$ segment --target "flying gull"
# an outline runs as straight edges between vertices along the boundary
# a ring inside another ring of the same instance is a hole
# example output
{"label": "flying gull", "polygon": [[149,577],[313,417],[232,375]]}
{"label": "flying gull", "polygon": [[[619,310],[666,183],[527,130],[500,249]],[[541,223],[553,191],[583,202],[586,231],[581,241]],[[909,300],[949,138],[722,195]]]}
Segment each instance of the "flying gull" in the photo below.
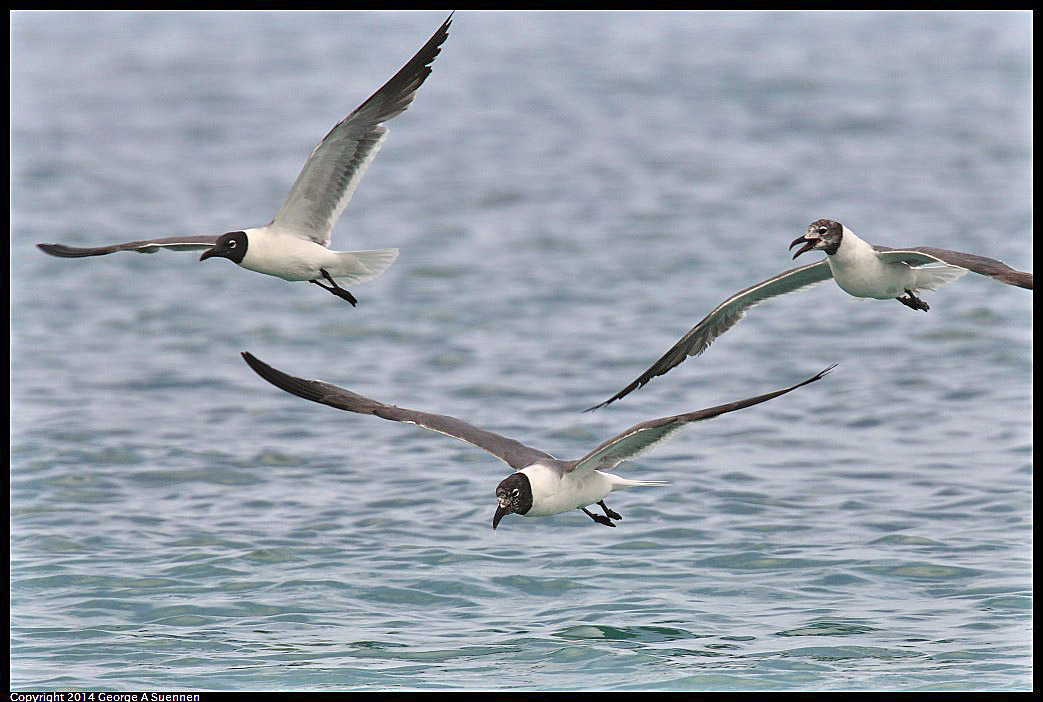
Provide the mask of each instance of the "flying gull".
{"label": "flying gull", "polygon": [[606,406],[648,383],[653,378],[664,374],[691,356],[697,356],[707,349],[714,340],[740,321],[748,309],[767,299],[806,288],[833,278],[841,289],[857,298],[894,299],[911,308],[926,311],[930,306],[915,294],[920,290],[934,290],[970,271],[1022,288],[1033,289],[1033,275],[1013,269],[998,260],[961,252],[931,247],[913,247],[900,249],[871,245],[858,237],[841,223],[821,218],[810,224],[805,233],[790,244],[790,249],[799,244],[805,244],[794,254],[793,259],[807,251],[821,248],[827,255],[824,260],[785,271],[734,294],[714,309],[639,377],[607,400],[586,410],[591,411]]}
{"label": "flying gull", "polygon": [[58,244],[37,244],[43,251],[54,256],[72,258],[103,255],[121,251],[151,253],[164,248],[175,250],[205,250],[200,259],[224,257],[249,270],[274,276],[290,281],[309,281],[356,306],[357,299],[335,281],[348,285],[368,281],[383,272],[398,256],[398,248],[343,252],[329,249],[332,229],[387,135],[383,123],[406,110],[412,102],[418,89],[431,72],[430,65],[439,53],[452,19],[451,14],[417,54],[377,91],[331,130],[312,152],[278,213],[268,225],[229,232],[219,236],[203,235],[157,238],[97,247],[81,248]]}
{"label": "flying gull", "polygon": [[[604,471],[651,448],[688,423],[707,419],[764,402],[820,379],[836,365],[830,366],[812,377],[787,388],[710,408],[641,422],[602,443],[579,460],[560,460],[542,451],[450,416],[416,411],[382,403],[328,383],[291,376],[264,363],[248,352],[242,352],[243,358],[257,374],[280,389],[308,400],[351,412],[374,415],[384,419],[415,424],[427,429],[460,439],[486,451],[517,471],[499,483],[496,489],[498,503],[493,520],[494,531],[504,515],[514,513],[529,517],[549,516],[579,508],[595,522],[613,528],[621,516],[606,506],[604,500],[614,490],[636,486],[660,486],[664,482],[629,480]],[[596,503],[605,514],[594,514],[586,508]]]}

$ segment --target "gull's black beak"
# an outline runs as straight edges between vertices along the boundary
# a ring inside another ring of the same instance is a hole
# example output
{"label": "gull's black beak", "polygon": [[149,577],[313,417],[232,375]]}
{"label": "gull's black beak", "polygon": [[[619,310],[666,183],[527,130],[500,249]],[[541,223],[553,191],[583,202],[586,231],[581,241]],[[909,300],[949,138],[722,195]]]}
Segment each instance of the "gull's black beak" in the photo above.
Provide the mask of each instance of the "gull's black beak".
{"label": "gull's black beak", "polygon": [[210,248],[203,252],[199,260],[202,261],[208,258],[212,257],[216,255],[214,248]]}
{"label": "gull's black beak", "polygon": [[806,244],[794,254],[792,258],[794,259],[803,253],[812,249],[815,247],[819,240],[817,239],[809,239],[805,234],[793,241],[788,248],[791,249],[798,244],[802,243]]}
{"label": "gull's black beak", "polygon": [[494,515],[492,524],[494,532],[502,518],[511,512],[510,505],[503,502],[500,502]]}

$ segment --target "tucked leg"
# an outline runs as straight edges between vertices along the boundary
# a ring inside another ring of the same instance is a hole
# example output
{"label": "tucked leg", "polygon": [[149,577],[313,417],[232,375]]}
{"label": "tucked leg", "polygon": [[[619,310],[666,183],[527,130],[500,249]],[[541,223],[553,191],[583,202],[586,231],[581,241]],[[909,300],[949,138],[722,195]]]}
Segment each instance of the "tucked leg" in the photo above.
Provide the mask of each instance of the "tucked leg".
{"label": "tucked leg", "polygon": [[911,290],[906,290],[906,295],[895,298],[903,304],[915,310],[922,310],[926,312],[929,310],[929,306],[925,301],[918,297]]}
{"label": "tucked leg", "polygon": [[612,510],[605,504],[604,500],[597,502],[597,504],[601,507],[605,514],[609,519],[620,520],[622,519],[621,515]]}
{"label": "tucked leg", "polygon": [[309,281],[345,300],[355,307],[358,301],[350,292],[338,285],[330,275],[326,269],[319,269],[323,276],[330,284],[330,286],[324,285],[317,280],[313,280]]}
{"label": "tucked leg", "polygon": [[591,512],[584,507],[579,508],[588,516],[594,521],[600,524],[611,527],[615,527],[616,525],[610,521],[610,519],[606,516],[600,515],[596,515]]}

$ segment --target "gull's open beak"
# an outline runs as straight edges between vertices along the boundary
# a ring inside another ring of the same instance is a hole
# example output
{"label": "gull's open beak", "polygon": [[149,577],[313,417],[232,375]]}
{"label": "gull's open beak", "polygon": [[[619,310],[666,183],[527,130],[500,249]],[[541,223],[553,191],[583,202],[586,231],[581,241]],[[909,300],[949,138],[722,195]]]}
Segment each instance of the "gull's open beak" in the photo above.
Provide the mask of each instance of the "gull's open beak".
{"label": "gull's open beak", "polygon": [[494,532],[503,517],[511,512],[510,508],[507,504],[500,502],[494,515],[492,524]]}
{"label": "gull's open beak", "polygon": [[202,261],[215,255],[214,248],[210,248],[203,252],[199,260]]}
{"label": "gull's open beak", "polygon": [[805,234],[796,239],[789,245],[789,249],[791,249],[798,244],[802,243],[806,244],[794,254],[792,258],[794,259],[803,253],[812,249],[816,246],[820,239],[809,239]]}

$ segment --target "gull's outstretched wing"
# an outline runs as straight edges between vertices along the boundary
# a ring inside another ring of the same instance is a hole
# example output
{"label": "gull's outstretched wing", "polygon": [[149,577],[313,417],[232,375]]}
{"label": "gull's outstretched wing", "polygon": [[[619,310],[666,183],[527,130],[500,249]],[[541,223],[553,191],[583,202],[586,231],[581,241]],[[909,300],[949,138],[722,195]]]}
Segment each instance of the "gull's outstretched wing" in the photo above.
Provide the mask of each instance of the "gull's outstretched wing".
{"label": "gull's outstretched wing", "polygon": [[653,378],[664,374],[691,356],[698,356],[718,337],[740,321],[748,309],[767,299],[799,290],[832,278],[832,274],[827,259],[788,270],[736,293],[723,302],[691,329],[659,359],[635,380],[607,400],[586,410],[596,410],[622,398],[634,390],[644,386]]}
{"label": "gull's outstretched wing", "polygon": [[387,129],[381,124],[405,111],[414,99],[417,90],[431,72],[430,65],[439,53],[441,44],[446,41],[452,14],[413,58],[369,98],[332,129],[313,151],[290,191],[283,205],[269,226],[329,247],[332,229],[384,139]]}
{"label": "gull's outstretched wing", "polygon": [[207,235],[197,236],[169,237],[143,240],[103,246],[82,248],[69,246],[62,244],[37,244],[38,248],[53,256],[68,258],[73,258],[103,255],[121,251],[133,251],[141,253],[154,253],[162,248],[181,251],[190,250],[201,250],[211,248],[218,237]]}
{"label": "gull's outstretched wing", "polygon": [[525,445],[517,441],[477,427],[454,417],[416,411],[382,403],[331,384],[316,380],[308,380],[288,375],[262,362],[247,351],[241,354],[250,367],[265,380],[291,394],[339,409],[362,414],[369,414],[390,420],[415,424],[424,428],[463,440],[486,451],[517,470],[538,462],[558,464],[557,459],[543,452]]}
{"label": "gull's outstretched wing", "polygon": [[767,401],[818,380],[834,368],[835,363],[816,375],[790,387],[754,397],[684,414],[649,420],[635,425],[618,435],[604,442],[584,457],[569,464],[565,472],[587,473],[593,470],[610,469],[623,461],[634,457],[666,439],[669,435],[689,423],[708,419]]}
{"label": "gull's outstretched wing", "polygon": [[935,263],[943,263],[963,268],[975,273],[993,278],[1003,283],[1028,289],[1033,289],[1033,274],[1016,270],[998,260],[973,254],[932,247],[908,247],[900,249],[874,245],[873,249],[881,253],[881,258],[894,261],[898,260],[915,265]]}

